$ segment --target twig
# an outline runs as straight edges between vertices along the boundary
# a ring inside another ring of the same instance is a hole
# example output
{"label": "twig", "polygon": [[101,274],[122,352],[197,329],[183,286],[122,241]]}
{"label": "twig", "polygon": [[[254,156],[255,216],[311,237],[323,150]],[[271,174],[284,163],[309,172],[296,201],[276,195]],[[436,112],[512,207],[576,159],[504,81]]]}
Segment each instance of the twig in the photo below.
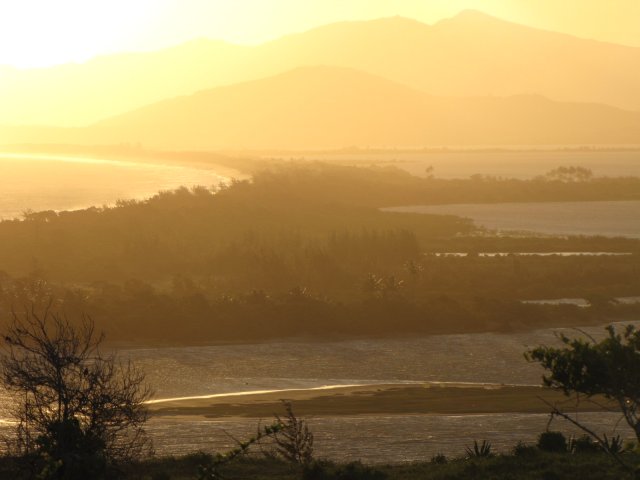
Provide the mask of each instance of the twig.
{"label": "twig", "polygon": [[625,469],[631,473],[633,478],[636,478],[636,473],[634,468],[622,460],[619,455],[611,451],[608,447],[608,443],[595,432],[574,419],[568,414],[561,411],[554,405],[548,401],[538,396],[541,401],[551,408],[551,418],[549,422],[549,425],[554,416],[558,416],[568,421],[598,441],[603,449],[608,454]]}

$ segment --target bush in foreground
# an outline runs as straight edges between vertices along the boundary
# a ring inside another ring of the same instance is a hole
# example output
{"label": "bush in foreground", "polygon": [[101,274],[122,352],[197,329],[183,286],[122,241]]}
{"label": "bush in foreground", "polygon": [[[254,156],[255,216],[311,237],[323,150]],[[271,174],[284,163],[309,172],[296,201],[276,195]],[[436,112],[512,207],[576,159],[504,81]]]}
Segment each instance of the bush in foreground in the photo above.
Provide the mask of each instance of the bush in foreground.
{"label": "bush in foreground", "polygon": [[74,324],[61,314],[52,311],[52,301],[40,311],[33,305],[20,315],[15,314],[4,335],[5,347],[0,355],[0,384],[13,397],[11,412],[16,422],[15,434],[9,445],[16,456],[22,459],[21,472],[29,472],[30,478],[55,479],[114,478],[113,467],[120,462],[127,462],[143,454],[148,444],[144,429],[148,411],[144,403],[150,396],[144,374],[130,363],[121,362],[113,355],[101,354],[100,347],[104,336],[95,332],[93,323],[86,316]]}

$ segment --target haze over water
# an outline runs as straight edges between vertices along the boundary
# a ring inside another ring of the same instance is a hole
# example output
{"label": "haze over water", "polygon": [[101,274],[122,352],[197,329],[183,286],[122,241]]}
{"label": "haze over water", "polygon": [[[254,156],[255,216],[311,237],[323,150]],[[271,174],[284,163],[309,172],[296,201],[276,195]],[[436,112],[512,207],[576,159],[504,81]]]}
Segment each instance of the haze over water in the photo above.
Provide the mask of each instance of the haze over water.
{"label": "haze over water", "polygon": [[[352,478],[346,461],[388,465],[391,478],[464,478],[562,478],[578,459],[575,479],[618,478],[613,466],[571,441],[546,453],[542,433],[553,429],[575,437],[580,421],[608,437],[592,436],[611,454],[615,435],[640,441],[640,399],[628,395],[640,357],[638,344],[623,345],[640,325],[640,0],[618,0],[614,9],[600,0],[397,0],[245,0],[233,2],[197,0],[22,0],[0,4],[0,439],[14,439],[34,473],[19,471],[25,464],[0,452],[0,478],[108,478],[112,466],[125,478],[194,478],[198,476],[239,478],[300,476],[278,460],[303,460],[315,478]],[[235,463],[247,475],[218,470],[248,448],[264,461]],[[312,464],[309,436],[299,445],[281,445],[307,429],[314,433],[314,459],[337,461],[336,465]],[[556,407],[576,415],[578,423],[550,422],[547,412]],[[278,422],[264,432],[282,449],[259,444],[261,427]],[[158,456],[145,458],[145,426]],[[616,405],[585,405],[613,397]],[[505,476],[493,467],[504,463]]]}
{"label": "haze over water", "polygon": [[305,153],[301,155],[305,160],[330,161],[350,165],[368,166],[373,164],[393,166],[420,177],[432,175],[438,178],[467,178],[475,174],[508,178],[530,179],[564,165],[579,165],[592,171],[595,176],[622,177],[637,175],[640,158],[640,147],[616,150],[580,149],[560,146],[546,149],[522,146],[518,147],[463,149],[428,149],[422,152],[401,150],[381,152],[363,150],[359,152]]}
{"label": "haze over water", "polygon": [[0,153],[0,177],[2,181],[0,192],[0,218],[5,219],[20,217],[25,211],[66,210],[74,210],[94,206],[113,205],[118,200],[141,200],[152,196],[161,190],[171,190],[183,186],[213,186],[229,180],[215,170],[200,169],[187,166],[162,165],[147,163],[138,163],[90,158],[36,155],[16,155]]}

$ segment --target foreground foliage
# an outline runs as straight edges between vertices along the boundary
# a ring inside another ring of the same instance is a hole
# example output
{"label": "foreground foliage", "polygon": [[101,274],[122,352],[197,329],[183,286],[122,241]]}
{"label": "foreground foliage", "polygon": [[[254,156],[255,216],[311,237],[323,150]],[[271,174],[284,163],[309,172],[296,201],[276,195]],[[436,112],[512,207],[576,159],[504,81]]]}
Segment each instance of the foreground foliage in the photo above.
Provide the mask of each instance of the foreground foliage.
{"label": "foreground foliage", "polygon": [[[528,351],[525,356],[531,361],[538,362],[546,370],[543,379],[544,385],[561,391],[568,397],[573,396],[577,405],[583,398],[588,402],[598,395],[613,402],[622,414],[622,418],[635,433],[637,439],[640,443],[640,331],[633,325],[627,325],[620,335],[612,325],[606,327],[607,336],[599,341],[589,335],[584,338],[570,338],[565,335],[559,335],[564,347],[552,347],[542,346]],[[575,415],[567,411],[565,406],[550,405],[552,418],[557,417],[565,419],[585,432],[586,436],[574,442],[573,448],[587,451],[600,449],[606,452],[635,478],[640,478],[640,471],[637,466],[629,463],[623,458],[624,448],[619,437],[610,438],[597,432]]]}
{"label": "foreground foliage", "polygon": [[276,423],[281,427],[274,434],[275,445],[272,453],[275,457],[294,464],[306,466],[312,462],[313,458],[313,450],[314,437],[306,421],[297,417],[294,412],[291,402],[282,400],[285,411],[285,416],[276,415]]}
{"label": "foreground foliage", "polygon": [[[627,472],[604,453],[546,453],[531,447],[518,454],[502,455],[479,459],[453,459],[445,463],[419,462],[408,464],[365,466],[357,463],[343,464],[324,462],[313,464],[305,471],[292,467],[291,463],[261,458],[244,458],[223,468],[222,472],[226,480],[324,480],[466,480],[470,479],[485,480],[622,480],[630,478]],[[124,472],[126,478],[141,480],[197,480],[199,466],[208,455],[196,454],[179,458],[166,458],[128,465]],[[19,471],[12,470],[10,460],[5,459],[0,462],[0,478],[13,478],[20,480],[29,477],[21,476]],[[626,453],[628,460],[636,463],[640,462],[640,455],[633,453]]]}
{"label": "foreground foliage", "polygon": [[60,313],[52,310],[52,301],[40,310],[33,304],[20,314],[14,313],[13,319],[4,336],[5,345],[0,357],[0,382],[12,397],[10,413],[16,422],[15,435],[8,445],[14,453],[21,456],[21,469],[29,472],[35,478],[48,479],[111,478],[110,470],[118,464],[141,456],[146,450],[147,438],[143,427],[147,419],[147,409],[143,402],[150,397],[150,391],[145,383],[145,375],[131,364],[121,362],[113,355],[101,353],[100,348],[104,336],[95,332],[93,322],[86,316],[76,323],[72,323]]}
{"label": "foreground foliage", "polygon": [[[600,395],[615,402],[622,413],[624,419],[634,432],[640,442],[640,331],[633,325],[627,325],[620,335],[613,326],[606,326],[607,336],[599,342],[589,335],[587,339],[579,338],[570,338],[565,335],[559,335],[564,346],[559,348],[542,346],[529,351],[527,355],[530,360],[539,363],[546,371],[543,381],[546,386],[563,391],[566,396],[575,396],[578,402],[581,394],[588,400],[595,396]],[[571,419],[559,409],[554,408],[553,413]],[[604,439],[595,438],[605,444]]]}

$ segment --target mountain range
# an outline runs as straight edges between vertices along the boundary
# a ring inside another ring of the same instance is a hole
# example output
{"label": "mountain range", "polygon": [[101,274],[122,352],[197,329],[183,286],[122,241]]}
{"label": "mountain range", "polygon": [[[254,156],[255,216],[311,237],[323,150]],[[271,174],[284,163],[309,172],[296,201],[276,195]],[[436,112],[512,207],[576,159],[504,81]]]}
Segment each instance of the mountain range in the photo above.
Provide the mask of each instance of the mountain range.
{"label": "mountain range", "polygon": [[475,11],[465,11],[453,18],[430,25],[399,17],[362,22],[347,22],[328,25],[252,47],[200,40],[157,52],[116,55],[98,58],[82,64],[31,70],[0,68],[0,125],[0,143],[38,142],[55,143],[137,142],[159,148],[340,148],[346,146],[414,146],[452,144],[499,144],[640,143],[640,49],[599,42],[513,24]]}
{"label": "mountain range", "polygon": [[640,114],[597,104],[557,102],[535,95],[521,95],[506,97],[435,97],[378,76],[340,67],[302,67],[273,77],[208,90],[159,102],[82,128],[14,128],[12,133],[15,143],[30,143],[36,138],[45,143],[104,144],[127,143],[162,149],[330,149],[358,146],[382,148],[399,147],[412,148],[429,145],[455,145],[512,144],[516,145],[609,143],[614,144],[635,143],[640,136]]}

